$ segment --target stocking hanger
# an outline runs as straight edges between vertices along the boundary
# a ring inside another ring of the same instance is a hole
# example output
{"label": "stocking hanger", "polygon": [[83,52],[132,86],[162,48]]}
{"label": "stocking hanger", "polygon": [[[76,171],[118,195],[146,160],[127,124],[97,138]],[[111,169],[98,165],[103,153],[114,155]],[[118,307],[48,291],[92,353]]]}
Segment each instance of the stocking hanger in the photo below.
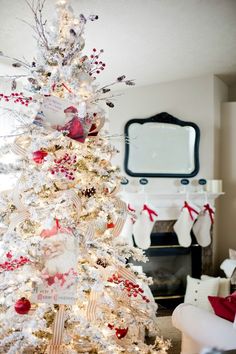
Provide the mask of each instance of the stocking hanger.
{"label": "stocking hanger", "polygon": [[206,187],[207,181],[206,179],[200,179],[199,178],[198,183],[201,187],[200,193],[203,193],[204,199],[204,204],[208,204],[208,194],[206,190],[204,188],[205,185]]}
{"label": "stocking hanger", "polygon": [[140,178],[142,179],[139,179],[139,183],[142,187],[140,191],[144,196],[144,203],[147,203],[147,194],[145,188],[145,187],[148,183],[149,182],[148,179],[144,178]]}
{"label": "stocking hanger", "polygon": [[183,187],[184,192],[186,196],[185,198],[186,202],[189,202],[189,189],[188,191],[189,180],[185,178],[183,180],[182,178],[180,182]]}

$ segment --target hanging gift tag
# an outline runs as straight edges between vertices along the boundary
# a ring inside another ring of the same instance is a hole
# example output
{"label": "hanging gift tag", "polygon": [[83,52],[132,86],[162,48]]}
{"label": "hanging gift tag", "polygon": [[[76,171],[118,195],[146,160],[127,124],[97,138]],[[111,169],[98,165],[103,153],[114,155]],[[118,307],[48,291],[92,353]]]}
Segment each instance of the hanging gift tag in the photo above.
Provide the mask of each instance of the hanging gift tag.
{"label": "hanging gift tag", "polygon": [[56,225],[50,230],[43,230],[41,233],[42,240],[40,244],[41,254],[41,267],[42,265],[41,275],[42,283],[35,285],[33,290],[32,299],[33,302],[37,302],[59,304],[73,304],[76,300],[77,274],[77,241],[71,232]]}
{"label": "hanging gift tag", "polygon": [[86,111],[86,105],[82,103],[76,107],[72,102],[53,96],[47,96],[43,98],[40,110],[36,116],[33,123],[40,125],[63,132],[67,136],[72,139],[77,141],[83,143],[89,132],[91,127],[93,118]]}

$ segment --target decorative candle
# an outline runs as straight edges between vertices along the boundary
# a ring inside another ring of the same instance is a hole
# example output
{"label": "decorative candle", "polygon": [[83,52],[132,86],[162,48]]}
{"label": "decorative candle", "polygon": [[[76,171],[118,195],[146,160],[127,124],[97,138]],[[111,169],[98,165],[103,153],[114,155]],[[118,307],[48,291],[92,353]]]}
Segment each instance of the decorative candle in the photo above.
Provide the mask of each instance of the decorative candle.
{"label": "decorative candle", "polygon": [[222,193],[222,180],[207,180],[206,188],[207,192],[216,193]]}

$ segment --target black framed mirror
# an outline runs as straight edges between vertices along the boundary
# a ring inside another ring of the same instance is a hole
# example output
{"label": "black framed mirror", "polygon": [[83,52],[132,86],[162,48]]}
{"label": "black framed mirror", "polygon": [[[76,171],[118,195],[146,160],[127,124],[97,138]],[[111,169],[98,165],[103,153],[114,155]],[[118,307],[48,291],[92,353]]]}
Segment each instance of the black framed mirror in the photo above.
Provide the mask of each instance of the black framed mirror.
{"label": "black framed mirror", "polygon": [[125,126],[125,158],[124,165],[126,173],[131,176],[138,177],[193,177],[199,172],[199,153],[200,131],[199,127],[194,123],[181,120],[165,112],[163,112],[149,118],[141,119],[132,119],[127,122]]}

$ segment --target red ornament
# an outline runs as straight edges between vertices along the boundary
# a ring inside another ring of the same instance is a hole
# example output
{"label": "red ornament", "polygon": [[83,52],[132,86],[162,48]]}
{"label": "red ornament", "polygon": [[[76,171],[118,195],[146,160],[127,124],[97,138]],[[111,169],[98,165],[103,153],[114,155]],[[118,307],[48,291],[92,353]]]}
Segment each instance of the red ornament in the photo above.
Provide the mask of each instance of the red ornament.
{"label": "red ornament", "polygon": [[18,300],[15,304],[15,310],[18,314],[23,315],[28,313],[31,307],[31,304],[29,300],[23,297],[22,298]]}
{"label": "red ornament", "polygon": [[108,329],[109,327],[112,331],[114,328],[115,332],[115,333],[118,339],[121,339],[125,337],[128,331],[128,327],[126,328],[118,328],[113,325],[109,323],[108,324]]}
{"label": "red ornament", "polygon": [[112,222],[108,222],[110,223],[107,223],[107,229],[112,228],[116,227],[114,226],[116,225]]}
{"label": "red ornament", "polygon": [[128,331],[128,327],[126,328],[115,328],[116,332],[115,333],[118,339],[121,339],[125,337]]}
{"label": "red ornament", "polygon": [[43,163],[44,159],[48,154],[46,151],[42,150],[38,150],[38,151],[33,152],[33,159],[35,163],[39,164]]}

